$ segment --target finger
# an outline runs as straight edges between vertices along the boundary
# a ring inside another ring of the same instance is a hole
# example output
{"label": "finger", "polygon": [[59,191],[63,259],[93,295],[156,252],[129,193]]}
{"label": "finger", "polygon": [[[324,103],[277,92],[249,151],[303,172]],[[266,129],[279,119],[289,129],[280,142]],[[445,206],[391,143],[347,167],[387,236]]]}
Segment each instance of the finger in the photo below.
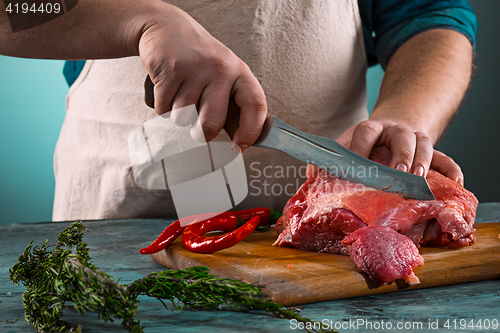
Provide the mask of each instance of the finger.
{"label": "finger", "polygon": [[152,81],[155,85],[154,89],[155,109],[159,116],[171,111],[174,97],[177,93],[181,85],[182,81],[175,77],[173,77],[169,80],[159,80],[158,82]]}
{"label": "finger", "polygon": [[434,150],[433,154],[433,158],[430,167],[435,170],[439,172],[445,176],[457,182],[463,186],[464,182],[464,176],[459,165],[454,162],[454,160],[443,153],[436,150]]}
{"label": "finger", "polygon": [[426,177],[428,171],[431,163],[434,150],[432,143],[429,137],[420,132],[415,132],[416,140],[416,146],[414,159],[410,171],[414,174],[420,176]]}
{"label": "finger", "polygon": [[207,142],[215,138],[221,131],[225,123],[229,100],[231,87],[221,82],[215,82],[208,85],[204,90],[200,98],[199,117],[199,121]]}
{"label": "finger", "polygon": [[195,107],[187,107],[197,105],[204,90],[206,85],[198,83],[199,82],[189,81],[190,82],[185,81],[180,87],[177,93],[174,97],[172,105],[171,120],[177,125],[182,127],[187,126],[192,124],[195,117],[194,113],[196,109]]}
{"label": "finger", "polygon": [[314,165],[310,164],[308,164],[306,170],[306,175],[307,179],[309,179],[315,177],[319,172],[319,168]]}
{"label": "finger", "polygon": [[386,138],[386,144],[391,150],[391,160],[388,166],[405,172],[409,170],[413,162],[416,145],[416,138],[415,133],[408,129],[406,126],[396,125],[387,129],[385,136]]}
{"label": "finger", "polygon": [[384,127],[381,123],[373,121],[367,120],[360,123],[354,128],[351,142],[350,143],[349,149],[358,154],[364,157],[368,158],[373,148],[383,133]]}
{"label": "finger", "polygon": [[234,135],[233,142],[240,147],[241,151],[243,151],[254,143],[260,134],[267,114],[267,102],[263,91],[257,79],[251,74],[241,76],[236,80],[233,86],[233,93],[235,102],[240,108],[240,117],[239,126]]}
{"label": "finger", "polygon": [[353,132],[356,126],[353,126],[347,130],[343,133],[336,139],[334,140],[338,143],[347,148],[349,148],[350,145],[352,140]]}

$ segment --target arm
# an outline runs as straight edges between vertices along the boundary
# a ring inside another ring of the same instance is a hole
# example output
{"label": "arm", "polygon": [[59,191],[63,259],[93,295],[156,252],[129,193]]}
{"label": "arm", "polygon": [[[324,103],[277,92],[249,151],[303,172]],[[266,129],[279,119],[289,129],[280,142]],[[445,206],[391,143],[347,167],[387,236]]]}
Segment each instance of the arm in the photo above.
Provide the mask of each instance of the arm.
{"label": "arm", "polygon": [[368,157],[373,147],[384,144],[391,148],[392,156],[389,166],[425,176],[430,167],[463,184],[463,175],[458,166],[450,158],[439,152],[433,150],[433,146],[440,137],[459,105],[467,89],[471,77],[472,59],[472,46],[467,37],[453,30],[433,29],[419,34],[409,40],[399,48],[389,62],[382,84],[378,101],[369,120],[354,126],[340,136],[337,140],[357,153]]}
{"label": "arm", "polygon": [[20,57],[54,59],[94,59],[113,58],[139,55],[155,86],[155,101],[156,111],[160,114],[191,104],[199,104],[199,117],[206,139],[211,140],[219,133],[225,122],[229,98],[233,97],[241,110],[241,123],[233,141],[243,149],[255,141],[260,133],[267,110],[265,97],[260,85],[246,64],[230,50],[213,37],[190,16],[178,8],[158,0],[86,0],[79,2],[75,8],[64,15],[42,25],[16,33],[12,33],[4,5],[0,1],[0,54]]}
{"label": "arm", "polygon": [[139,1],[135,2],[128,0],[123,1],[123,6],[117,5],[120,1],[113,0],[109,1],[90,0],[80,2],[75,8],[64,15],[44,24],[16,33],[12,33],[4,4],[0,2],[0,53],[9,56],[32,58],[55,59],[95,59],[112,58],[138,55],[138,43],[140,36],[140,27],[144,16],[154,8],[153,3],[147,6]]}

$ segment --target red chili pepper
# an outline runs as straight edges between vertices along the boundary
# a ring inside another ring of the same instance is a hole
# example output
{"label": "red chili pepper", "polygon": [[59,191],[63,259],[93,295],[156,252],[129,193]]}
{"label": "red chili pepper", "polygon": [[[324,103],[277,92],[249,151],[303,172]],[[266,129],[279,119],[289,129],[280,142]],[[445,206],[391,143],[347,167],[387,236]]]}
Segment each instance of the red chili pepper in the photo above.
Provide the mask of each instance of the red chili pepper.
{"label": "red chili pepper", "polygon": [[234,218],[229,217],[227,220],[223,221],[217,217],[198,223],[194,223],[187,226],[184,231],[182,238],[184,247],[189,250],[200,253],[211,253],[234,246],[235,245],[250,234],[255,229],[259,223],[261,217],[257,216],[252,218],[242,226],[224,235],[211,237],[204,237],[203,235],[208,232],[217,230],[230,231],[236,226],[238,218],[235,214],[231,214]]}
{"label": "red chili pepper", "polygon": [[180,236],[185,228],[180,226],[179,219],[166,228],[157,238],[152,244],[147,247],[139,250],[141,254],[151,254],[156,253],[164,249],[169,246],[172,242]]}
{"label": "red chili pepper", "polygon": [[[260,224],[254,229],[260,231],[265,231],[269,230],[271,224],[275,224],[281,213],[269,209],[264,207],[259,207],[251,209],[222,213],[211,219],[217,219],[219,222],[219,227],[224,231],[230,231],[240,226],[244,225],[247,221],[256,216],[260,216]],[[140,250],[140,254],[151,254],[156,253],[166,248],[183,233],[185,227],[181,227],[178,219],[164,230],[151,245]],[[190,217],[193,221],[197,218],[197,214]],[[241,219],[238,222],[237,218]],[[204,216],[201,213],[200,216]]]}
{"label": "red chili pepper", "polygon": [[[179,220],[177,220],[166,228],[157,238],[152,244],[147,247],[139,250],[141,254],[151,254],[159,252],[167,247],[181,235],[185,228],[181,226]],[[230,218],[233,224],[231,231],[237,227],[237,218],[234,214],[229,212],[225,212],[220,214],[216,216],[223,224],[225,219]],[[198,215],[194,215],[189,217],[191,220],[195,221]],[[202,216],[205,214],[201,214],[198,216]]]}

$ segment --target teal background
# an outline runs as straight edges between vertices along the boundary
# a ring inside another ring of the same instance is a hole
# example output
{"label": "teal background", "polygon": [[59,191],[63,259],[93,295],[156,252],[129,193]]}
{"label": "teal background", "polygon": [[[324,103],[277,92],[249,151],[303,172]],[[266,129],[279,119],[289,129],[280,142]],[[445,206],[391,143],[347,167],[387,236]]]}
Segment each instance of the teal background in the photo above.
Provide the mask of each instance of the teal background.
{"label": "teal background", "polygon": [[68,87],[62,74],[63,61],[22,59],[0,56],[0,225],[22,222],[51,221],[54,191],[53,154],[55,146],[65,113],[65,97]]}
{"label": "teal background", "polygon": [[[62,74],[63,61],[22,59],[0,56],[0,225],[23,222],[50,221],[54,194],[53,154],[57,138],[65,115],[65,97],[69,89]],[[498,102],[500,83],[500,69],[497,63],[500,59],[500,41],[498,37],[500,30],[500,21],[497,16],[500,11],[500,1],[488,0],[469,1],[479,19],[477,46],[477,70],[468,95],[457,117],[438,146],[443,151],[457,161],[465,174],[465,186],[475,193],[481,202],[500,201],[500,194],[496,188],[500,183],[500,174],[497,170],[500,160],[498,145],[500,140],[500,115],[498,108]],[[367,75],[368,93],[368,106],[371,111],[376,100],[384,71],[378,66],[369,70]]]}

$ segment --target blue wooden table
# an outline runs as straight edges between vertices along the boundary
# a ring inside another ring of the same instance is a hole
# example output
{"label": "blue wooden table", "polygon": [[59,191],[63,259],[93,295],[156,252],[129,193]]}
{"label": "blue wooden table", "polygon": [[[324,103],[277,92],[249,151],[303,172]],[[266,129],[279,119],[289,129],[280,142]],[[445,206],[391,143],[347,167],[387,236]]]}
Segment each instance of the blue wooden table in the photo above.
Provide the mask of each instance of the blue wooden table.
{"label": "blue wooden table", "polygon": [[[324,321],[344,332],[500,332],[500,280],[494,280],[467,284],[349,299],[304,305],[302,315],[320,321]],[[83,239],[89,244],[92,260],[100,269],[120,279],[122,283],[129,283],[151,272],[165,269],[139,253],[139,249],[148,245],[171,220],[107,220],[84,222],[90,231]],[[264,312],[234,311],[180,311],[167,310],[157,301],[141,298],[139,319],[146,327],[144,332],[281,332],[298,331],[295,324],[287,320],[275,318]],[[0,228],[0,333],[34,332],[33,328],[25,322],[21,296],[25,288],[13,285],[8,278],[8,270],[32,239],[39,246],[47,239],[54,242],[57,235],[71,223],[51,223],[14,224]],[[85,332],[123,332],[118,323],[104,323],[93,314],[79,316],[76,312],[67,310],[62,318],[76,326],[82,323]],[[500,221],[500,203],[480,204],[477,222]],[[10,324],[17,316],[19,321]],[[484,325],[489,323],[490,328],[486,329]],[[494,322],[499,326],[493,329]]]}

